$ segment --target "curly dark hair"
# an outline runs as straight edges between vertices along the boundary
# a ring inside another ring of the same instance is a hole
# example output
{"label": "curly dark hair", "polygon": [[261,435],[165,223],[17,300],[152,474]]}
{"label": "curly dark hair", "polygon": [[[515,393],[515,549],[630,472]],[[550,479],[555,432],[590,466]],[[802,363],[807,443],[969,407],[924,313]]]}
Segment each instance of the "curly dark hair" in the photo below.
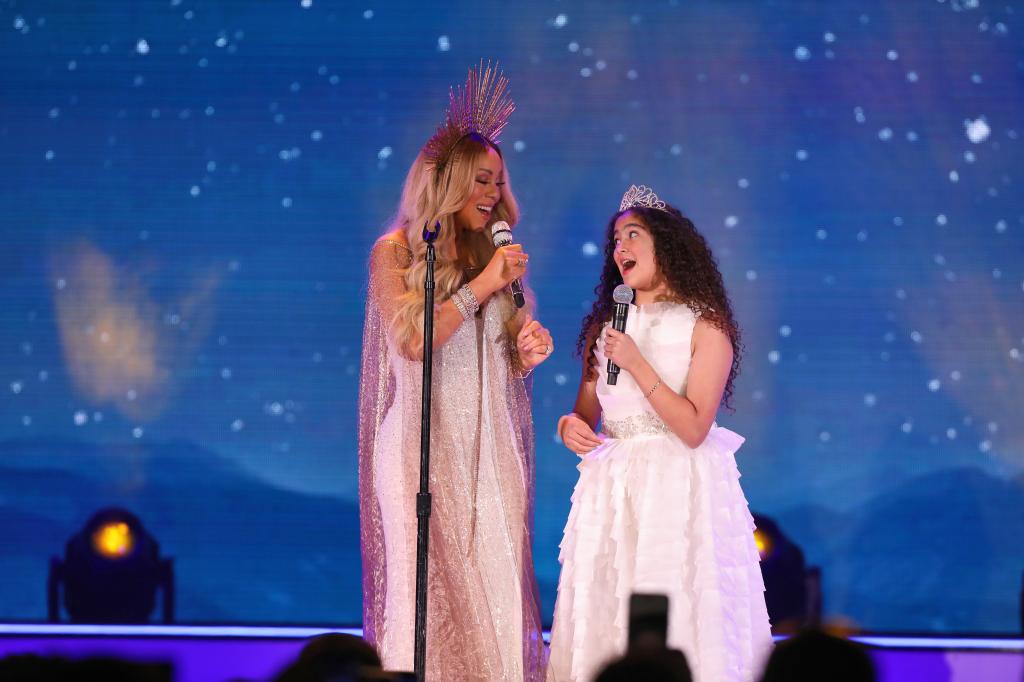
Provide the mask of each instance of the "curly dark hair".
{"label": "curly dark hair", "polygon": [[[665,210],[643,207],[635,207],[618,212],[612,216],[607,228],[604,263],[599,283],[594,290],[596,296],[592,309],[584,318],[576,349],[577,356],[585,359],[592,353],[600,327],[611,318],[613,310],[612,292],[623,280],[613,257],[615,249],[614,226],[619,217],[628,211],[640,219],[653,237],[656,264],[676,298],[690,307],[693,312],[727,335],[733,348],[733,359],[729,377],[724,390],[722,402],[730,410],[735,378],[739,372],[742,351],[741,336],[718,266],[705,239],[697,230],[691,220],[670,204]],[[594,366],[588,362],[585,371],[589,380],[597,374]]]}

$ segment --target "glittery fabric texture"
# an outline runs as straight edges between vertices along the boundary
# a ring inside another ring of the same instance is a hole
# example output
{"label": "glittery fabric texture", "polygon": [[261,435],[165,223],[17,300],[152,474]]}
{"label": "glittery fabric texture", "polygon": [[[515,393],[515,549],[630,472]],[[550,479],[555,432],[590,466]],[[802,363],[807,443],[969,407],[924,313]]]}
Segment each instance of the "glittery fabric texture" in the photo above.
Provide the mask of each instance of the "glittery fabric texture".
{"label": "glittery fabric texture", "polygon": [[609,438],[624,439],[646,435],[658,435],[670,433],[671,431],[661,418],[655,414],[641,413],[641,414],[629,416],[619,420],[602,420],[602,430]]}
{"label": "glittery fabric texture", "polygon": [[[433,507],[430,527],[427,632],[427,680],[542,680],[545,658],[531,549],[534,478],[533,430],[527,383],[514,376],[505,322],[516,312],[507,294],[488,298],[478,316],[465,321],[444,345],[434,350],[430,479]],[[377,647],[388,670],[413,670],[416,530],[415,497],[418,487],[422,363],[404,358],[389,340],[388,326],[405,285],[401,276],[413,257],[403,245],[381,239],[371,252],[360,390],[359,487],[363,559],[364,629],[366,638]]]}

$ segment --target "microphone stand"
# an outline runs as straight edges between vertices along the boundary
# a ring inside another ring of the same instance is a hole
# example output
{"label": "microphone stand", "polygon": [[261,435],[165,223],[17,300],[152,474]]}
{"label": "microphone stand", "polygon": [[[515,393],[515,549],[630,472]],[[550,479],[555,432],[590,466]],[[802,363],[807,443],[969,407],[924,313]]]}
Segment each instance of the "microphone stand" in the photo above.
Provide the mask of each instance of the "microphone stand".
{"label": "microphone stand", "polygon": [[434,243],[442,227],[437,221],[432,232],[425,223],[422,235],[426,248],[426,273],[424,291],[424,325],[421,426],[419,491],[416,498],[417,530],[415,629],[414,670],[418,682],[425,682],[428,557],[429,527],[432,501],[429,485],[431,403],[434,289],[435,291],[434,269],[436,258]]}

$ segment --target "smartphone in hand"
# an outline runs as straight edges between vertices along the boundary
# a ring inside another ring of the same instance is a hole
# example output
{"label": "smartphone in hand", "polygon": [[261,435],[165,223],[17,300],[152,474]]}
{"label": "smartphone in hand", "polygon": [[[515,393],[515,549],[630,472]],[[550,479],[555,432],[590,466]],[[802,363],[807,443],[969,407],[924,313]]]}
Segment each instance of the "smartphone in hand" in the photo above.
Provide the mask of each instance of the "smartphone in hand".
{"label": "smartphone in hand", "polygon": [[630,598],[628,634],[628,650],[643,649],[649,650],[656,649],[665,649],[667,645],[669,600],[667,596],[662,594],[645,594],[633,593]]}

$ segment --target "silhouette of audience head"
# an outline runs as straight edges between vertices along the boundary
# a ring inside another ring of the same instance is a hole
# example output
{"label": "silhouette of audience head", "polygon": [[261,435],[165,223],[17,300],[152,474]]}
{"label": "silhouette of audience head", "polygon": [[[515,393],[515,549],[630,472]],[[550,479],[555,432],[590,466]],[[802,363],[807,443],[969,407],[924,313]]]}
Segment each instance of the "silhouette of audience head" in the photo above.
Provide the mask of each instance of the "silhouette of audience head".
{"label": "silhouette of audience head", "polygon": [[392,678],[381,670],[381,661],[375,649],[361,638],[343,633],[328,633],[311,638],[301,651],[296,661],[290,665],[275,678],[275,682],[360,682],[364,680],[386,680]]}
{"label": "silhouette of audience head", "polygon": [[656,680],[660,682],[692,682],[692,675],[685,656],[682,651],[664,648],[643,647],[630,650],[625,656],[608,664],[596,678],[595,682],[635,682],[639,680]]}
{"label": "silhouette of audience head", "polygon": [[816,628],[801,632],[777,645],[770,656],[760,682],[817,682],[824,679],[833,682],[876,682],[876,673],[873,664],[865,648],[858,643],[831,635]]}

